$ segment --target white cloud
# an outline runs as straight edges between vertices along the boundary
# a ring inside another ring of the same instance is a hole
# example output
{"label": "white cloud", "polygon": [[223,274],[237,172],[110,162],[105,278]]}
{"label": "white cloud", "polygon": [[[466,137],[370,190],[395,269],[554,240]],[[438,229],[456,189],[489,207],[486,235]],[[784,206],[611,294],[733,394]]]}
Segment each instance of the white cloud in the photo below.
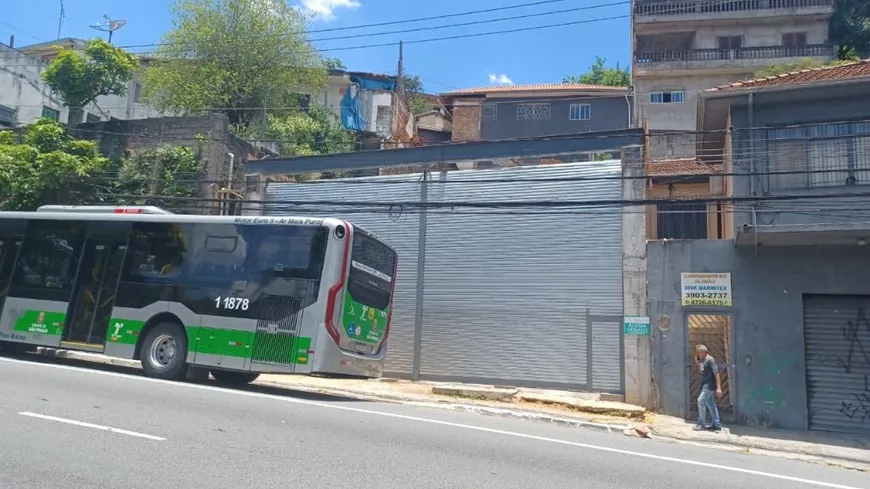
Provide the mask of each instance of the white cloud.
{"label": "white cloud", "polygon": [[489,79],[490,83],[501,85],[514,85],[514,82],[505,74],[500,74],[498,75],[494,73],[489,73]]}
{"label": "white cloud", "polygon": [[336,10],[345,9],[356,9],[363,5],[357,0],[302,0],[302,5],[304,9],[314,15],[317,19],[326,21],[334,19]]}

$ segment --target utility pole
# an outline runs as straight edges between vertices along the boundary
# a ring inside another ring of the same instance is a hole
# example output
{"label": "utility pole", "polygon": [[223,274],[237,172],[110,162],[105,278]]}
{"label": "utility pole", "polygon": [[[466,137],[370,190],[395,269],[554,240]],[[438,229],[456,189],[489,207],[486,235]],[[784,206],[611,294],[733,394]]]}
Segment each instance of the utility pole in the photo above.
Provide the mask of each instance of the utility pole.
{"label": "utility pole", "polygon": [[260,133],[261,144],[265,142],[268,123],[267,114],[267,109],[270,90],[268,83],[264,88],[264,94],[262,115],[261,134]]}
{"label": "utility pole", "polygon": [[61,39],[61,31],[63,23],[65,16],[65,10],[63,2],[63,0],[60,0],[60,11],[58,24],[57,39]]}

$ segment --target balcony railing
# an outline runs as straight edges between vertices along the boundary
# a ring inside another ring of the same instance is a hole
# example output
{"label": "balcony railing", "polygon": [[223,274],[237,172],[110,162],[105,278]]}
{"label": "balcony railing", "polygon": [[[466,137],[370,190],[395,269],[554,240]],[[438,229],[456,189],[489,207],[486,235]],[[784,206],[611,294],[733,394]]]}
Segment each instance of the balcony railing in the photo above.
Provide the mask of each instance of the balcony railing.
{"label": "balcony railing", "polygon": [[834,53],[834,47],[825,43],[817,45],[793,46],[775,46],[751,47],[736,49],[700,49],[681,51],[655,52],[640,53],[635,56],[635,62],[640,65],[645,65],[658,63],[681,62],[729,61],[805,57],[831,57]]}
{"label": "balcony railing", "polygon": [[650,1],[638,1],[634,8],[634,16],[668,16],[705,14],[773,10],[791,10],[809,8],[823,8],[828,7],[833,8],[835,0],[654,0]]}

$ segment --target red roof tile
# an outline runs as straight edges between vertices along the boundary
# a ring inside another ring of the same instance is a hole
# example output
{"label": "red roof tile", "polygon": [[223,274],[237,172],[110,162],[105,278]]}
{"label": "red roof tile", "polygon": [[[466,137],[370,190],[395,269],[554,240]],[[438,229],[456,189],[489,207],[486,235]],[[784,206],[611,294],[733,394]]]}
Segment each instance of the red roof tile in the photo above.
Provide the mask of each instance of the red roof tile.
{"label": "red roof tile", "polygon": [[483,95],[491,93],[535,92],[581,91],[598,91],[617,92],[628,91],[629,87],[618,87],[602,85],[597,85],[573,83],[553,83],[550,84],[509,85],[460,89],[443,94],[446,95]]}
{"label": "red roof tile", "polygon": [[696,158],[673,158],[661,160],[650,161],[649,166],[649,176],[675,176],[706,175],[721,172],[721,165],[709,165],[698,163]]}
{"label": "red roof tile", "polygon": [[806,69],[778,75],[751,80],[742,81],[724,85],[719,85],[706,91],[711,92],[735,89],[777,86],[790,86],[863,77],[870,77],[870,59],[834,66]]}

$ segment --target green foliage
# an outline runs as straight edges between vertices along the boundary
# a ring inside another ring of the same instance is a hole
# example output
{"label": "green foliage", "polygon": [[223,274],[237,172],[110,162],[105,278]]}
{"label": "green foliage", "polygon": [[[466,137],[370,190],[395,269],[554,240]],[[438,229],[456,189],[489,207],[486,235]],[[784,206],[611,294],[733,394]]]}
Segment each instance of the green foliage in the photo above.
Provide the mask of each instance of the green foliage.
{"label": "green foliage", "polygon": [[318,90],[326,84],[326,72],[324,62],[305,36],[306,20],[301,12],[282,0],[175,0],[173,26],[163,37],[162,43],[156,54],[157,60],[143,73],[143,96],[150,105],[162,110],[174,110],[188,113],[217,108],[228,116],[233,124],[246,125],[262,114],[255,108],[267,105],[266,101],[281,101],[284,94]]}
{"label": "green foliage", "polygon": [[606,58],[596,57],[596,60],[586,73],[576,76],[571,75],[564,77],[563,83],[576,83],[611,86],[622,87],[627,87],[631,85],[631,76],[628,69],[621,69],[618,64],[613,68],[605,68]]}
{"label": "green foliage", "polygon": [[312,105],[308,111],[292,111],[277,115],[269,114],[266,139],[279,141],[281,154],[289,156],[301,156],[350,152],[355,151],[355,137],[334,120],[328,110],[320,106]]}
{"label": "green foliage", "polygon": [[157,195],[177,197],[197,197],[200,193],[202,174],[205,170],[205,165],[190,148],[166,146],[161,148],[140,150],[121,163],[113,189],[116,194],[127,196],[143,196],[142,198],[122,197],[120,203],[132,205],[146,205],[145,195]]}
{"label": "green foliage", "polygon": [[404,75],[403,80],[404,89],[407,95],[411,111],[415,116],[422,114],[427,113],[432,111],[432,104],[430,100],[424,96],[424,89],[422,80],[416,75]]}
{"label": "green foliage", "polygon": [[870,57],[870,3],[866,0],[837,0],[835,12],[830,22],[829,31],[830,42],[839,46],[838,59],[845,60]]}
{"label": "green foliage", "polygon": [[100,39],[88,40],[83,54],[61,47],[56,58],[52,60],[42,74],[43,79],[49,87],[57,93],[67,106],[73,109],[82,109],[100,96],[115,95],[124,96],[127,90],[127,85],[138,65],[136,57],[119,48],[115,47]]}
{"label": "green foliage", "polygon": [[771,65],[753,74],[753,78],[761,78],[775,76],[788,73],[809,69],[841,65],[852,61],[834,61],[828,63],[811,58],[803,58],[795,62],[783,64]]}
{"label": "green foliage", "polygon": [[333,69],[346,70],[346,67],[340,59],[336,58],[325,58],[324,63],[327,69]]}
{"label": "green foliage", "polygon": [[62,126],[48,119],[42,119],[28,128],[21,139],[11,132],[0,132],[0,210],[33,210],[40,205],[64,200],[60,195],[74,195],[87,199],[96,189],[87,183],[91,176],[105,170],[109,161],[100,155],[94,142],[72,139]]}

